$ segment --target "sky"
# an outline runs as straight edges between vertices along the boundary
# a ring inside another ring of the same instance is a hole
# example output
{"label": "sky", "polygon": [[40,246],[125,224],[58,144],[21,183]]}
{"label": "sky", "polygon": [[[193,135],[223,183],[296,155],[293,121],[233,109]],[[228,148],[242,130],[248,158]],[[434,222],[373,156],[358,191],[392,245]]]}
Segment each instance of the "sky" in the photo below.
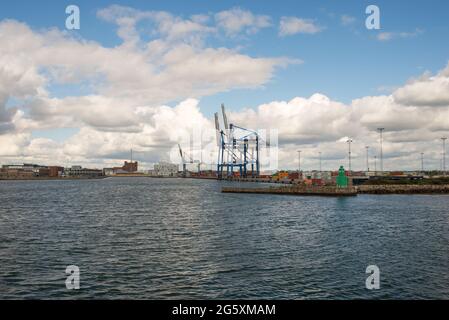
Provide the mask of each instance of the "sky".
{"label": "sky", "polygon": [[[143,168],[151,168],[152,164],[161,160],[176,161],[178,142],[195,158],[207,163],[215,162],[216,150],[213,115],[224,102],[231,122],[256,130],[275,130],[278,141],[278,168],[293,169],[298,167],[297,150],[301,150],[302,169],[317,169],[320,151],[323,169],[333,170],[348,163],[348,138],[352,139],[353,170],[366,170],[366,145],[370,167],[374,168],[374,157],[380,154],[378,127],[385,127],[383,150],[385,170],[417,170],[421,168],[421,153],[424,153],[425,169],[441,169],[443,148],[440,138],[449,135],[449,2],[445,1],[201,1],[43,1],[35,2],[18,0],[0,5],[0,164],[30,162],[97,167],[116,166],[130,157],[130,149]],[[380,11],[380,29],[367,29],[365,22],[369,15],[365,12],[368,5],[376,5]],[[66,29],[67,5],[76,5],[80,12],[80,29]],[[199,130],[203,131],[202,148],[191,147],[191,138]]]}

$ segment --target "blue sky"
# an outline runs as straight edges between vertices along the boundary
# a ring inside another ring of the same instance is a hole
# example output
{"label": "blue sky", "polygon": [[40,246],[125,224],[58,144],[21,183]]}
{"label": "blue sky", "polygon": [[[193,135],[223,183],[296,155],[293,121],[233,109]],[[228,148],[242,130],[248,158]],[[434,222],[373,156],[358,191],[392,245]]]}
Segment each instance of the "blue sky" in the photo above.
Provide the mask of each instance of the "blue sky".
{"label": "blue sky", "polygon": [[[270,15],[275,25],[282,16],[297,16],[312,19],[326,30],[315,35],[300,34],[279,39],[277,28],[265,29],[250,37],[211,39],[214,45],[229,47],[242,47],[242,52],[257,57],[269,57],[284,56],[295,59],[302,59],[304,63],[279,70],[271,81],[259,89],[240,89],[203,98],[201,102],[202,111],[209,113],[222,102],[237,110],[243,107],[254,107],[264,102],[276,100],[287,100],[296,96],[308,96],[319,91],[336,100],[349,103],[352,99],[368,95],[377,95],[403,84],[406,80],[427,70],[434,72],[440,69],[447,63],[449,48],[447,37],[449,33],[449,1],[443,1],[342,1],[136,1],[77,1],[73,2],[44,0],[38,2],[20,1],[3,2],[0,18],[10,18],[25,22],[35,28],[64,28],[65,21],[64,10],[69,3],[79,5],[81,12],[81,29],[79,33],[83,38],[99,42],[105,46],[117,46],[121,40],[117,37],[114,26],[98,19],[96,15],[97,10],[116,3],[144,10],[161,10],[185,17],[195,14],[221,11],[234,7],[250,10],[254,13]],[[365,25],[365,7],[370,4],[376,4],[381,9],[381,30],[366,30]],[[379,32],[414,32],[421,29],[421,34],[408,38],[400,38],[382,42],[374,39]],[[341,15],[348,15],[357,19],[349,26],[342,26]],[[67,94],[67,89],[55,87],[52,92],[57,96]],[[78,89],[71,88],[71,93],[76,94]]]}
{"label": "blue sky", "polygon": [[[208,74],[205,70],[210,66],[203,66],[191,95],[187,92],[169,95],[170,99],[156,102],[174,107],[189,97],[198,99],[201,115],[210,120],[222,102],[244,122],[245,108],[256,109],[259,105],[279,101],[289,101],[298,97],[308,98],[317,93],[327,96],[336,108],[327,110],[320,97],[304,102],[297,102],[303,109],[310,101],[320,104],[313,112],[324,112],[320,115],[310,115],[311,121],[351,121],[352,115],[347,119],[325,119],[325,114],[334,112],[340,102],[346,106],[354,106],[354,99],[373,97],[367,103],[372,106],[363,111],[364,105],[356,104],[354,110],[365,139],[374,141],[376,135],[372,128],[383,121],[393,123],[391,113],[400,120],[400,112],[410,112],[406,103],[400,109],[386,100],[394,96],[397,89],[406,86],[406,82],[427,72],[434,75],[446,67],[449,59],[449,2],[444,0],[422,1],[271,1],[192,1],[68,1],[44,0],[36,2],[18,0],[1,4],[0,21],[11,19],[28,25],[35,39],[55,28],[67,34],[66,43],[55,45],[50,49],[60,53],[63,46],[70,46],[70,38],[78,39],[81,52],[90,52],[86,41],[98,43],[98,48],[105,49],[104,58],[108,59],[125,53],[144,55],[137,47],[128,52],[120,47],[125,43],[118,33],[118,24],[99,17],[97,12],[114,4],[135,9],[140,12],[164,11],[186,21],[199,14],[207,14],[212,21],[203,23],[219,30],[220,26],[213,18],[216,13],[238,8],[255,16],[268,15],[271,25],[249,33],[244,30],[230,37],[223,32],[201,34],[203,44],[188,43],[197,50],[199,60],[209,47],[215,54],[222,48],[231,49],[233,55],[241,54],[253,63],[259,58],[288,59],[284,67],[277,65],[268,73],[261,63],[256,87],[226,83],[222,89],[200,94],[208,89],[208,81],[217,82],[214,74]],[[119,123],[117,88],[128,85],[127,81],[115,78],[110,84],[111,91],[98,93],[102,86],[84,70],[79,82],[69,83],[52,80],[48,61],[41,62],[42,56],[38,55],[32,60],[40,74],[49,81],[44,84],[49,96],[28,97],[24,101],[7,92],[6,109],[18,106],[24,114],[12,121],[10,115],[4,117],[14,123],[20,147],[12,145],[5,154],[17,149],[23,153],[22,146],[27,144],[18,138],[19,134],[30,133],[32,138],[53,139],[61,149],[68,139],[79,134],[81,128],[92,130],[100,136],[111,141],[113,132],[123,135],[149,124],[143,122],[129,126],[130,118]],[[306,119],[304,124],[298,124],[293,140],[298,138],[298,146],[309,141],[316,146],[329,140],[338,141],[347,132],[335,130],[333,137],[319,136],[306,131],[310,120]],[[286,17],[296,17],[310,22],[319,28],[319,32],[299,32],[285,36],[280,36],[280,22]],[[65,30],[66,6],[76,4],[81,11],[81,29],[74,31]],[[102,110],[107,122],[113,123],[113,128],[84,113],[82,104],[75,107],[69,97],[78,97],[82,103],[88,102]],[[136,26],[141,40],[148,42],[154,40],[169,41],[151,30],[153,21],[139,21]],[[365,27],[366,7],[373,4],[380,8],[380,30],[369,30]],[[446,131],[444,121],[436,119],[421,137],[434,139]],[[411,101],[421,105],[416,89],[405,87],[397,101]],[[61,62],[74,71],[83,66],[76,56]],[[437,87],[445,83],[443,79],[425,81],[423,85],[436,86],[428,92],[445,92]],[[125,108],[151,104],[151,100],[132,100]],[[384,101],[382,116],[374,114],[377,101]],[[107,158],[107,154],[94,153],[95,147],[88,147],[94,158]],[[404,135],[410,135],[406,130],[412,124],[397,124]],[[117,69],[111,68],[103,71],[109,76],[117,77]],[[414,130],[424,130],[417,115]],[[225,72],[222,76],[239,81],[238,74],[229,75]],[[331,157],[338,158],[343,154],[336,149]],[[97,93],[100,100],[92,102],[88,99]],[[273,108],[273,112],[285,112],[280,105]],[[429,109],[421,108],[427,117],[433,113]],[[38,99],[41,107],[32,106],[33,99]],[[109,150],[109,154],[120,154],[123,150]],[[438,154],[434,149],[432,161],[437,162]],[[86,66],[99,67],[87,59]],[[77,108],[78,115],[70,115],[72,108]],[[37,82],[36,86],[42,94],[43,85]],[[274,125],[283,126],[286,120],[278,121]],[[254,83],[250,76],[243,83]],[[60,112],[53,104],[67,109]],[[143,63],[142,68],[154,67],[150,64]],[[187,83],[180,83],[178,87],[184,89]],[[153,84],[148,93],[158,88]],[[258,119],[262,122],[266,120],[259,114]],[[123,69],[127,69],[127,62],[123,61]],[[247,125],[259,125],[249,120]],[[36,71],[30,68],[25,75]],[[446,98],[434,97],[438,102]],[[172,48],[178,49],[179,41]],[[136,88],[129,86],[130,93]],[[389,37],[379,39],[382,34]]]}

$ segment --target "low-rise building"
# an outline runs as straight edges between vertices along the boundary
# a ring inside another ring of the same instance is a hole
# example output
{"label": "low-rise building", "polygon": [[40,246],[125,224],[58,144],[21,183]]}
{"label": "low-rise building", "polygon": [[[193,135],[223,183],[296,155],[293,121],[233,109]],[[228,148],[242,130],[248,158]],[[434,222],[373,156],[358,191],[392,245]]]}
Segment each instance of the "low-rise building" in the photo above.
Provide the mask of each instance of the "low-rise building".
{"label": "low-rise building", "polygon": [[116,172],[114,168],[104,168],[103,170],[103,174],[106,176],[112,176],[116,174]]}
{"label": "low-rise building", "polygon": [[5,179],[27,178],[32,178],[36,175],[33,171],[29,171],[21,169],[15,169],[1,168],[0,171],[0,178]]}
{"label": "low-rise building", "polygon": [[35,164],[29,164],[25,163],[23,164],[17,164],[3,165],[0,174],[4,178],[30,178],[40,176],[40,171],[44,175],[46,174],[46,170],[48,170],[48,167]]}
{"label": "low-rise building", "polygon": [[45,168],[45,166],[37,165],[39,164],[33,164],[25,163],[23,164],[16,164],[2,165],[2,168],[5,169],[10,169],[25,170],[30,171],[37,170],[40,168]]}
{"label": "low-rise building", "polygon": [[0,178],[9,179],[37,178],[46,178],[69,177],[94,177],[103,176],[103,170],[82,168],[81,166],[73,166],[69,168],[64,168],[60,166],[45,166],[34,164],[25,164],[21,165],[14,164],[10,165],[3,165],[0,171]]}
{"label": "low-rise building", "polygon": [[165,162],[161,162],[159,163],[154,165],[154,169],[153,171],[155,176],[170,177],[174,177],[178,175],[179,168],[180,167],[176,164]]}
{"label": "low-rise building", "polygon": [[50,166],[48,167],[49,171],[49,177],[59,177],[63,175],[64,173],[64,168],[59,166]]}
{"label": "low-rise building", "polygon": [[35,172],[35,176],[40,177],[49,177],[50,175],[50,170],[47,168],[41,168],[36,171],[38,172]]}
{"label": "low-rise building", "polygon": [[72,167],[64,169],[64,175],[68,177],[89,177],[93,178],[103,176],[103,170],[96,169],[92,169],[84,168],[80,166],[72,166]]}
{"label": "low-rise building", "polygon": [[137,172],[138,170],[138,163],[137,161],[133,162],[129,162],[125,161],[123,166],[121,168],[122,170],[130,173],[133,172]]}
{"label": "low-rise building", "polygon": [[109,176],[124,174],[135,173],[138,171],[138,163],[137,161],[133,162],[129,162],[125,161],[123,166],[119,167],[108,168],[104,168],[103,171],[104,175]]}

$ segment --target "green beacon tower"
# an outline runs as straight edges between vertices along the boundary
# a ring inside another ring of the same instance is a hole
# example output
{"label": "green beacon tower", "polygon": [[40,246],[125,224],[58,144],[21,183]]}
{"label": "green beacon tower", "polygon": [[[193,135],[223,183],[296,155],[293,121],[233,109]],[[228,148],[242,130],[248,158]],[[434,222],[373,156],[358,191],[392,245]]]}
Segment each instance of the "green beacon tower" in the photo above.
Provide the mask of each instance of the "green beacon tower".
{"label": "green beacon tower", "polygon": [[336,183],[338,188],[347,188],[348,186],[348,178],[345,174],[345,170],[343,166],[340,166],[338,175],[336,179]]}

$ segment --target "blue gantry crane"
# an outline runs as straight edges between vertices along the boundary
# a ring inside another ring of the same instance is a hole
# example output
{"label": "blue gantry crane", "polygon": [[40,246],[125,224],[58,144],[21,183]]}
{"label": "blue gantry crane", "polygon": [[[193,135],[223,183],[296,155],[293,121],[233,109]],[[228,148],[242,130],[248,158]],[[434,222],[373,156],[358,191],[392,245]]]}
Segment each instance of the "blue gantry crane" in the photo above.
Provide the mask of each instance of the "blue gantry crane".
{"label": "blue gantry crane", "polygon": [[251,166],[250,177],[259,177],[260,173],[260,164],[259,160],[260,146],[260,141],[259,134],[255,131],[238,126],[232,123],[228,125],[228,121],[224,106],[222,103],[221,109],[223,120],[224,129],[220,129],[219,117],[218,113],[215,113],[215,123],[217,139],[217,144],[219,148],[217,167],[217,175],[219,179],[227,179],[233,176],[235,169],[239,169],[240,177],[248,178],[249,174],[248,166]]}

